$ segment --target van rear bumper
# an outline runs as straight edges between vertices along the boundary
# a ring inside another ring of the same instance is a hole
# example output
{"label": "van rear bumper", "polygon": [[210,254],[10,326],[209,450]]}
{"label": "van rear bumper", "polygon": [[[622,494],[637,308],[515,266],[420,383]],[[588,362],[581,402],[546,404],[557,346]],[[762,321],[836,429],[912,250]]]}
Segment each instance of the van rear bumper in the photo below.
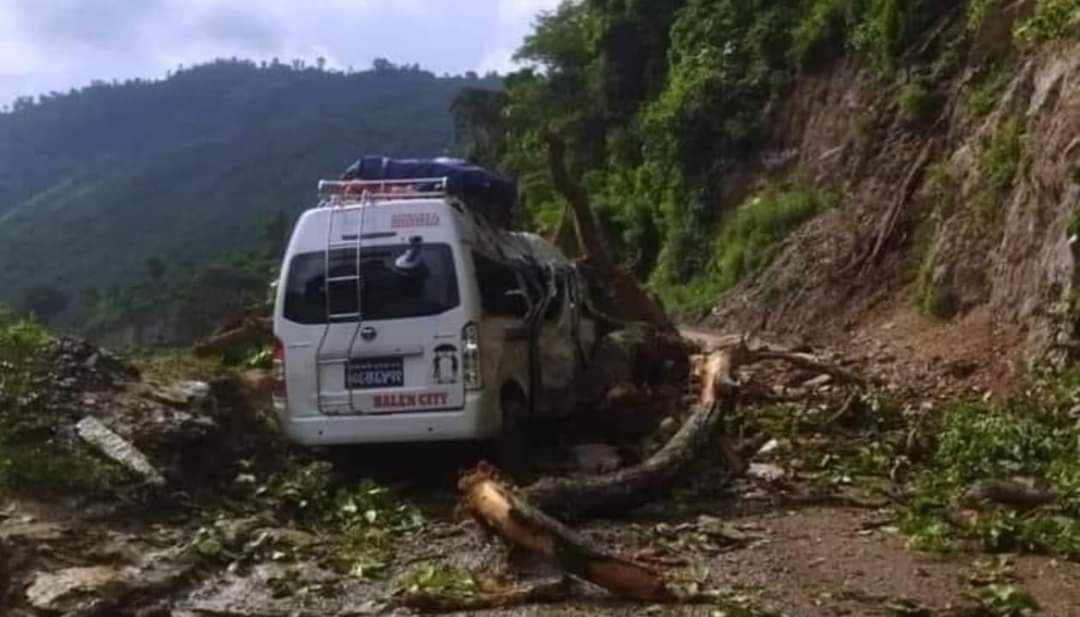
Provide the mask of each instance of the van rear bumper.
{"label": "van rear bumper", "polygon": [[376,443],[398,443],[481,440],[497,436],[501,429],[501,420],[490,405],[486,405],[483,392],[467,393],[464,408],[457,411],[409,413],[351,416],[311,416],[295,417],[281,409],[276,417],[280,428],[291,441],[306,446],[342,445]]}

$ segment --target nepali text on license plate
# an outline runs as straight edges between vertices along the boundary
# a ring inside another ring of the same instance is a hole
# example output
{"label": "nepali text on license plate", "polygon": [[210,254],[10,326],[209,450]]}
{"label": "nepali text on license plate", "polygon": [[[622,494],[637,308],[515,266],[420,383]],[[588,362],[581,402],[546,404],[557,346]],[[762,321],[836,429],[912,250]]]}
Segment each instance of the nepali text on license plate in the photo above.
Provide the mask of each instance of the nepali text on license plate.
{"label": "nepali text on license plate", "polygon": [[370,389],[404,387],[404,371],[402,358],[367,358],[363,359],[351,360],[347,366],[345,375],[346,387],[350,389]]}

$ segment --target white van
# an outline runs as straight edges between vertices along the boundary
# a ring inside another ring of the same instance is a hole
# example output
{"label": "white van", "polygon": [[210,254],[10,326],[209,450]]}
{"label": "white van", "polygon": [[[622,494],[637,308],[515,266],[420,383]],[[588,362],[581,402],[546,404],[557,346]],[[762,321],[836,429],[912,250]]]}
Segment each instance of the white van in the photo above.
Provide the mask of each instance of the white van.
{"label": "white van", "polygon": [[505,231],[449,190],[449,178],[320,181],[320,205],[303,213],[295,227],[281,269],[274,310],[276,383],[275,410],[281,428],[292,441],[306,445],[492,439],[529,417],[551,417],[573,409],[577,382],[596,335],[592,321],[582,317],[581,289],[575,267],[551,245],[535,235]]}

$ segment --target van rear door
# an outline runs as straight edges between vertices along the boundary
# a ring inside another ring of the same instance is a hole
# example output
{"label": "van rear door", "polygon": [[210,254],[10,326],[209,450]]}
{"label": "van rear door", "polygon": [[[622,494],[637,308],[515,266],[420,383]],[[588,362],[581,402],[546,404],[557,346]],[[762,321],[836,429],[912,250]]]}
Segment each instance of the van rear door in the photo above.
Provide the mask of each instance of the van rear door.
{"label": "van rear door", "polygon": [[325,415],[381,414],[451,410],[464,407],[464,387],[461,371],[461,302],[455,257],[449,244],[419,242],[335,249],[328,256],[323,251],[297,254],[289,265],[284,313],[287,320],[315,327],[310,368],[316,376],[312,404]]}

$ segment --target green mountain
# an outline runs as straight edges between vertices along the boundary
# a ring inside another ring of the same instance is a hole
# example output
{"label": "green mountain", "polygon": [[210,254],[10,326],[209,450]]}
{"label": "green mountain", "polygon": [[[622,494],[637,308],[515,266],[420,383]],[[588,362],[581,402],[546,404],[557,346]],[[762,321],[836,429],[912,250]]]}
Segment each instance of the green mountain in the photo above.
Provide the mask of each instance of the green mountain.
{"label": "green mountain", "polygon": [[221,60],[176,72],[163,80],[91,85],[80,90],[17,101],[14,110],[0,117],[0,303],[22,305],[31,290],[58,289],[69,307],[76,310],[86,297],[147,282],[148,262],[153,279],[222,258],[266,247],[266,227],[283,215],[289,221],[313,202],[316,180],[337,175],[361,153],[415,156],[448,154],[456,150],[450,104],[463,88],[499,88],[498,78],[439,77],[415,67],[396,67],[382,60],[372,71],[347,74],[297,66]]}

